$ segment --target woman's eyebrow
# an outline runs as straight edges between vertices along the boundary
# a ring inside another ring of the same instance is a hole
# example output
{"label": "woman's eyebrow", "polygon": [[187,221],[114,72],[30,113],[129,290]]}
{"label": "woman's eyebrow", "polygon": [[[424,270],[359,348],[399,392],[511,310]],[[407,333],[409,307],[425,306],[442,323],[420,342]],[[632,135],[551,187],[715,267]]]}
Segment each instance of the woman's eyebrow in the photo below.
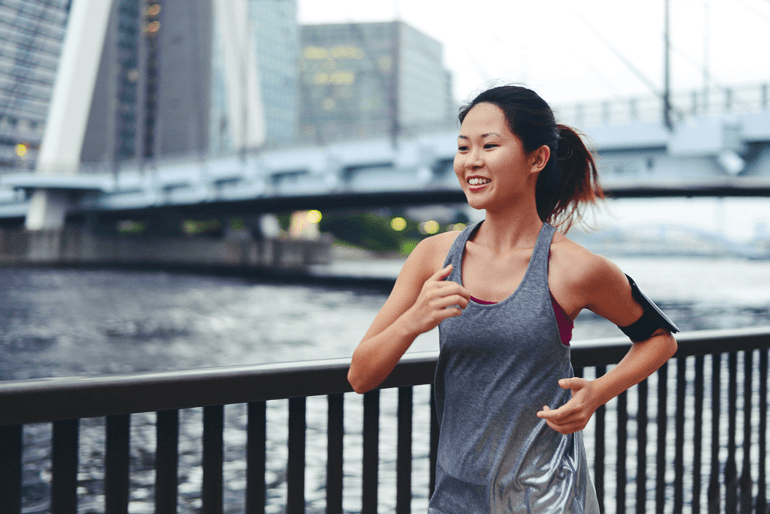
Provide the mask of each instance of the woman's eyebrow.
{"label": "woman's eyebrow", "polygon": [[[495,135],[493,136],[501,137],[498,133],[494,132],[489,132],[491,133],[486,133],[481,135],[480,137],[483,138],[489,137]],[[458,138],[458,139],[462,139],[466,140],[470,139],[468,137],[463,135],[459,135]]]}

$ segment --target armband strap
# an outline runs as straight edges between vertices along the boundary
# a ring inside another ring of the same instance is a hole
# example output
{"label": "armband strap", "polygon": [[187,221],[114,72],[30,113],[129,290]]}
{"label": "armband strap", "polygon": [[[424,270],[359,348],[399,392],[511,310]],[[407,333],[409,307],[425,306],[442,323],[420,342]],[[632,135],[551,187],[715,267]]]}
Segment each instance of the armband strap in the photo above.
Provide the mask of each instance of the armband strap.
{"label": "armband strap", "polygon": [[659,307],[642,292],[632,278],[626,275],[632,290],[633,298],[641,305],[644,310],[643,314],[637,321],[626,327],[619,327],[632,341],[637,342],[648,339],[658,329],[663,328],[672,333],[679,332],[678,328],[663,312]]}

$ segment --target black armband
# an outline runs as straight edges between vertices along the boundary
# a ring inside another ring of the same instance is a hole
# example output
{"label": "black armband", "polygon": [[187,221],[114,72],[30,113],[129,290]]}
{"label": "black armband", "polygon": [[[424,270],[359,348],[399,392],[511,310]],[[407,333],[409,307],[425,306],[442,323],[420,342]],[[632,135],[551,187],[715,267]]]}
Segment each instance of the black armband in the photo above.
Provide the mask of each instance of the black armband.
{"label": "black armband", "polygon": [[637,342],[648,339],[658,328],[663,328],[672,333],[679,332],[678,328],[663,312],[659,307],[642,292],[632,278],[626,275],[632,290],[633,298],[641,305],[644,310],[643,314],[637,321],[626,327],[619,327],[632,341]]}

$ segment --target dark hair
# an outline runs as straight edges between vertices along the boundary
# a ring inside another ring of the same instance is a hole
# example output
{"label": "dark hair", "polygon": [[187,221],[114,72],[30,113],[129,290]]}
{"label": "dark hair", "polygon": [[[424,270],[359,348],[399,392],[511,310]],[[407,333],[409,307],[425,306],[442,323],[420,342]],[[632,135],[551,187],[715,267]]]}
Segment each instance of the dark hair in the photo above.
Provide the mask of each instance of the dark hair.
{"label": "dark hair", "polygon": [[570,127],[556,123],[552,109],[536,92],[521,86],[508,85],[491,88],[481,93],[460,109],[459,118],[461,124],[471,108],[481,103],[493,104],[502,110],[508,122],[511,132],[519,138],[526,152],[532,152],[544,145],[550,147],[550,158],[536,181],[536,204],[539,218],[566,232],[576,223],[582,220],[582,206],[595,204],[598,199],[604,198],[604,194],[598,182],[598,174],[594,158],[578,133]]}

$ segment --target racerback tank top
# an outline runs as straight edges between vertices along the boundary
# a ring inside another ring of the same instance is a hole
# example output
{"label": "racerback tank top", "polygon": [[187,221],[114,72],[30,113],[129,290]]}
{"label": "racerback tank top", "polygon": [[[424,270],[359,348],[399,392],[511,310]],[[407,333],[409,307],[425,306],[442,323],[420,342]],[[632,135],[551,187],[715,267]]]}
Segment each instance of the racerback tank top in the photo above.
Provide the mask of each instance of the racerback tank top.
{"label": "racerback tank top", "polygon": [[[558,385],[559,379],[573,376],[569,347],[562,344],[548,286],[548,260],[550,245],[555,229],[545,223],[539,234],[523,280],[516,290],[503,301],[487,305],[470,302],[461,315],[443,320],[440,325],[440,349],[435,378],[435,397],[440,430],[437,458],[435,488],[429,507],[431,514],[480,513],[599,513],[595,490],[589,476],[581,432],[562,436],[535,415],[545,404],[554,409],[568,401],[572,394]],[[462,259],[467,242],[479,228],[481,222],[465,229],[455,240],[444,263],[454,265],[448,279],[462,284]]]}

